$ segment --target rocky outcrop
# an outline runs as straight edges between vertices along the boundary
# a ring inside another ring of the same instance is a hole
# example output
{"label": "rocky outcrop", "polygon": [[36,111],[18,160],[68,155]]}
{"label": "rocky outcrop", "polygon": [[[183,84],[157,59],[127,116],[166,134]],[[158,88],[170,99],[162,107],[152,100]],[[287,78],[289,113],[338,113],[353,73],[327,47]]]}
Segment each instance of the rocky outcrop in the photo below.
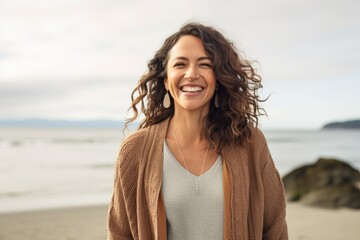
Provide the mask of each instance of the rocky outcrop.
{"label": "rocky outcrop", "polygon": [[325,159],[321,158],[316,163],[299,167],[283,177],[283,180],[286,192],[286,197],[288,201],[299,201],[307,205],[330,208],[345,207],[360,209],[360,190],[356,185],[360,180],[360,172],[344,162],[334,159]]}
{"label": "rocky outcrop", "polygon": [[322,127],[322,129],[360,129],[360,120],[350,120],[352,121],[338,122],[332,122],[327,124]]}

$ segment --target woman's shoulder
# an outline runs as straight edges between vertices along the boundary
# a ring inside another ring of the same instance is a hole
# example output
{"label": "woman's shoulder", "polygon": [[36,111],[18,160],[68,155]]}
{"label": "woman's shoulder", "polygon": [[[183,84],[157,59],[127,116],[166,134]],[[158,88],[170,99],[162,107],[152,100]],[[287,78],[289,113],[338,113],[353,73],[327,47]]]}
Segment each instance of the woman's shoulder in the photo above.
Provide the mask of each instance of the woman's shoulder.
{"label": "woman's shoulder", "polygon": [[123,140],[121,144],[120,150],[120,154],[125,154],[131,152],[135,150],[140,150],[140,149],[148,131],[149,131],[149,127],[145,128],[143,128],[136,131],[132,133]]}
{"label": "woman's shoulder", "polygon": [[122,176],[126,176],[126,174],[130,172],[134,173],[135,172],[141,157],[141,151],[146,133],[146,129],[140,129],[126,137],[122,142],[120,148],[117,159],[116,168]]}
{"label": "woman's shoulder", "polygon": [[257,126],[249,125],[250,133],[251,142],[255,143],[256,144],[262,143],[262,144],[266,143],[266,139],[264,134],[262,130]]}
{"label": "woman's shoulder", "polygon": [[165,132],[166,134],[167,124],[168,121],[164,121],[159,123],[155,124],[139,129],[124,139],[121,145],[120,154],[130,154],[134,152],[135,151],[141,151],[145,143],[153,141],[156,141],[157,137],[164,135]]}

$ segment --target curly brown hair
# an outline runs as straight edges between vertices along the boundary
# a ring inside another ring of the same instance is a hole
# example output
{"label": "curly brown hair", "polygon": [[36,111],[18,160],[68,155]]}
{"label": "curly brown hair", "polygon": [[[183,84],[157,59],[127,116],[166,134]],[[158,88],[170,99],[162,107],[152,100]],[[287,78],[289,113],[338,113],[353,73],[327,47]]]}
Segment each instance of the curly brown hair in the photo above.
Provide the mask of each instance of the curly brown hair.
{"label": "curly brown hair", "polygon": [[[154,57],[148,63],[148,70],[140,79],[131,96],[132,102],[130,109],[134,112],[134,116],[126,120],[126,126],[133,121],[139,116],[139,112],[136,106],[141,102],[141,112],[145,115],[145,119],[140,123],[139,129],[161,122],[174,115],[174,106],[172,96],[170,108],[165,108],[162,104],[166,90],[164,85],[164,81],[166,74],[166,67],[169,56],[169,52],[181,37],[185,35],[191,35],[199,38],[203,42],[206,52],[211,59],[213,64],[213,68],[217,82],[217,89],[210,103],[210,108],[208,114],[205,119],[203,131],[204,136],[208,139],[212,146],[219,154],[225,145],[238,144],[242,144],[248,140],[251,134],[250,127],[258,127],[258,117],[266,114],[265,110],[257,104],[266,100],[261,100],[257,92],[258,89],[262,88],[261,77],[257,74],[250,61],[243,58],[238,52],[234,44],[226,38],[218,31],[212,27],[206,26],[199,23],[187,23],[181,27],[179,31],[175,33],[166,39],[162,47],[156,52]],[[215,107],[215,100],[214,100],[216,93],[220,103],[220,107]],[[147,101],[146,108],[144,101],[145,97]]]}

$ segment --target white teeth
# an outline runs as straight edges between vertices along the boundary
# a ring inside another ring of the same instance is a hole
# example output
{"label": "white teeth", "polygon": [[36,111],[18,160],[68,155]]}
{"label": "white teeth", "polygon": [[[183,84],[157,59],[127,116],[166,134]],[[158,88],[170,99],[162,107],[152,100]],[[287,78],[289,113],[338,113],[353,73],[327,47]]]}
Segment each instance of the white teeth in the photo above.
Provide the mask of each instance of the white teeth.
{"label": "white teeth", "polygon": [[198,86],[190,87],[192,86],[184,86],[183,88],[182,86],[182,91],[187,92],[199,92],[203,90],[203,88]]}

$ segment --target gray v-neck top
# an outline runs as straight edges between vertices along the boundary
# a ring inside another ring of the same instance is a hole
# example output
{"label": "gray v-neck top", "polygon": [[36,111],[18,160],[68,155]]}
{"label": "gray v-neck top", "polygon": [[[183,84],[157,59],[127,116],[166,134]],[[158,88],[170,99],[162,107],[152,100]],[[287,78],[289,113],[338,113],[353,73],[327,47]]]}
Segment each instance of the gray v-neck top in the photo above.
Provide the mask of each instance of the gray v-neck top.
{"label": "gray v-neck top", "polygon": [[162,186],[162,194],[166,212],[167,234],[169,240],[178,240],[195,239],[218,240],[223,239],[224,211],[224,204],[222,176],[222,161],[220,155],[209,170],[202,174],[198,189],[198,194],[195,190],[195,183],[198,183],[199,177],[188,172],[176,159],[165,142],[164,147],[163,177]]}

